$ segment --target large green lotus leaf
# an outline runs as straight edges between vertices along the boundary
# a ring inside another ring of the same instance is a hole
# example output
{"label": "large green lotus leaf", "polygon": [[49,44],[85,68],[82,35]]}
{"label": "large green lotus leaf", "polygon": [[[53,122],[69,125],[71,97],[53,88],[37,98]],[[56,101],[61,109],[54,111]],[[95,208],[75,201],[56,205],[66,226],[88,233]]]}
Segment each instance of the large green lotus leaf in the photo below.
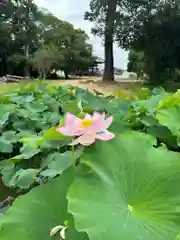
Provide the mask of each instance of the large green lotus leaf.
{"label": "large green lotus leaf", "polygon": [[157,106],[157,109],[168,108],[172,107],[176,105],[178,106],[180,103],[180,91],[178,90],[177,92],[173,94],[172,93],[168,94],[167,92]]}
{"label": "large green lotus leaf", "polygon": [[42,141],[43,139],[43,137],[35,135],[29,135],[31,136],[26,136],[20,139],[20,143],[21,142],[24,144],[36,146],[38,147]]}
{"label": "large green lotus leaf", "polygon": [[8,111],[7,113],[3,104],[1,104],[0,107],[0,127],[1,127],[6,123],[8,119],[10,114],[9,113]]}
{"label": "large green lotus leaf", "polygon": [[112,132],[117,134],[120,133],[124,132],[125,131],[129,130],[127,121],[125,121],[122,119],[121,118],[119,114],[113,114],[113,121],[108,130]]}
{"label": "large green lotus leaf", "polygon": [[13,147],[12,143],[16,143],[18,141],[19,137],[17,136],[15,131],[5,131],[7,132],[3,132],[2,136],[0,138],[0,152],[7,153],[12,153],[13,149]]}
{"label": "large green lotus leaf", "polygon": [[155,110],[157,105],[158,105],[159,101],[163,98],[163,95],[161,94],[157,94],[159,95],[154,95],[149,98],[146,100],[140,100],[133,103],[133,106],[137,108],[138,107],[144,108],[147,112],[151,114],[154,113]]}
{"label": "large green lotus leaf", "polygon": [[31,112],[34,113],[32,112],[38,113],[36,112],[40,113],[44,112],[47,108],[43,103],[44,102],[40,99],[38,100],[37,100],[33,102],[26,104],[26,108]]}
{"label": "large green lotus leaf", "polygon": [[177,138],[177,137],[172,135],[171,131],[166,127],[162,125],[158,124],[154,125],[152,125],[147,127],[147,133],[152,135],[157,138],[162,142],[166,144],[170,147],[174,149],[178,149]]}
{"label": "large green lotus leaf", "polygon": [[62,106],[63,110],[63,112],[72,112],[74,114],[78,114],[80,111],[78,104],[78,100],[72,100],[64,102]]}
{"label": "large green lotus leaf", "polygon": [[70,139],[69,137],[63,135],[59,132],[57,131],[55,127],[53,127],[48,129],[44,131],[43,130],[43,134],[42,136],[38,136],[34,134],[35,135],[26,136],[20,139],[20,143],[21,142],[27,145],[31,146],[35,145],[34,146],[38,147],[42,144],[41,143],[48,141],[63,141],[63,142]]}
{"label": "large green lotus leaf", "polygon": [[11,180],[16,172],[15,165],[12,163],[6,160],[2,160],[4,161],[0,161],[0,173],[2,176],[2,180],[5,186],[11,187],[9,186],[13,185],[11,184]]}
{"label": "large green lotus leaf", "polygon": [[34,169],[28,168],[30,169],[21,169],[16,172],[15,173],[12,177],[9,183],[9,187],[18,187],[22,189],[26,189],[27,187],[27,189],[35,182],[37,174],[38,174],[39,170],[38,169]]}
{"label": "large green lotus leaf", "polygon": [[26,144],[23,145],[20,150],[21,154],[9,159],[10,162],[14,163],[18,163],[25,159],[29,159],[41,152],[40,148],[39,148],[35,145],[31,145],[26,143]]}
{"label": "large green lotus leaf", "polygon": [[5,153],[12,153],[13,149],[13,145],[10,143],[6,141],[4,141],[4,138],[3,140],[1,136],[0,138],[0,152]]}
{"label": "large green lotus leaf", "polygon": [[[53,178],[63,172],[72,165],[72,153],[71,151],[67,151],[63,153],[56,152],[49,154],[46,158],[42,159],[42,167],[43,171],[40,172],[40,175],[46,177]],[[76,161],[81,156],[83,152],[83,148],[79,148],[75,150],[74,155]]]}
{"label": "large green lotus leaf", "polygon": [[161,108],[156,111],[156,117],[160,124],[164,125],[164,126],[168,127],[175,136],[179,136],[180,134],[180,106],[176,105],[168,108]]}
{"label": "large green lotus leaf", "polygon": [[[68,223],[67,240],[88,240],[87,236],[83,233],[77,233],[73,227],[72,217],[68,214],[67,210],[67,206],[66,193],[68,188],[71,183],[73,176],[72,172],[73,171],[69,170],[57,178],[44,185],[40,187],[35,188],[25,195],[17,198],[12,207],[6,212],[4,216],[1,216],[0,223],[0,239],[5,240],[11,240],[15,239],[22,240],[49,240],[51,239],[49,235],[51,229],[58,225],[65,225],[65,223]],[[59,234],[53,239],[60,239]]]}
{"label": "large green lotus leaf", "polygon": [[112,112],[111,111],[109,111],[113,109],[113,105],[109,100],[109,99],[104,98],[97,96],[96,96],[87,90],[83,91],[82,92],[77,89],[77,96],[76,94],[77,99],[81,100],[83,105],[83,110],[84,112],[88,112],[94,110],[94,111],[105,110],[105,108],[108,112]]}
{"label": "large green lotus leaf", "polygon": [[59,132],[57,131],[55,127],[53,127],[43,132],[43,140],[41,141],[57,141],[55,140],[60,141],[69,140],[70,138],[66,136],[65,136]]}
{"label": "large green lotus leaf", "polygon": [[15,134],[17,133],[14,131],[6,131],[5,133],[4,131],[1,138],[5,141],[9,143],[15,143],[19,140],[19,136]]}
{"label": "large green lotus leaf", "polygon": [[13,188],[17,187],[23,189],[28,188],[35,182],[37,174],[38,174],[39,170],[37,169],[30,169],[32,168],[24,169],[20,169],[18,170],[16,169],[14,164],[10,161],[5,160],[0,162],[0,173],[2,176],[3,184],[11,188]]}
{"label": "large green lotus leaf", "polygon": [[90,240],[174,240],[180,231],[180,154],[168,151],[165,147],[161,148],[154,148],[155,141],[152,136],[137,132],[126,132],[120,136],[116,136],[112,141],[106,142],[98,142],[85,150],[81,160],[83,164],[77,173],[76,178],[69,189],[68,198],[69,203],[68,208],[75,218],[75,226],[77,230],[87,232]]}

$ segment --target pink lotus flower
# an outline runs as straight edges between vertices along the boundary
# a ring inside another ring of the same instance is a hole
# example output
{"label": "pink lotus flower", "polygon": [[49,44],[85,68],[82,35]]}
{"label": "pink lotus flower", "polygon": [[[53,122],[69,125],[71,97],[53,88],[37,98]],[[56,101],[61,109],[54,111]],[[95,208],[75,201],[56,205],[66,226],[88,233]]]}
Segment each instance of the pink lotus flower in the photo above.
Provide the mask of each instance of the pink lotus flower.
{"label": "pink lotus flower", "polygon": [[110,118],[105,119],[105,113],[100,114],[100,113],[95,112],[92,116],[88,114],[86,114],[84,119],[82,119],[78,118],[71,113],[67,113],[66,117],[65,118],[65,122],[64,126],[60,127],[57,128],[57,131],[66,136],[76,137],[76,138],[72,143],[72,145],[81,144],[86,146],[90,145],[95,142],[96,139],[107,141],[112,139],[115,135],[107,130],[107,129],[111,124],[113,120],[113,116],[108,117]]}

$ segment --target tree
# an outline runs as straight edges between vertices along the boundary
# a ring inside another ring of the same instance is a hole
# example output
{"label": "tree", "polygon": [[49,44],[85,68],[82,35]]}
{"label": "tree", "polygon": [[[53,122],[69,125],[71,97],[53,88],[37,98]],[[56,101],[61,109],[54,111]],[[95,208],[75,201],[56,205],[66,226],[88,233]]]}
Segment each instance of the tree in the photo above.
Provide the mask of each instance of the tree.
{"label": "tree", "polygon": [[[179,4],[173,1],[169,3],[163,4],[158,7],[156,12],[150,16],[147,22],[143,24],[142,29],[139,35],[132,45],[134,50],[137,52],[143,52],[146,65],[145,71],[149,78],[150,83],[155,84],[160,84],[171,79],[172,80],[176,75],[177,69],[180,69],[180,11]],[[137,63],[141,62],[137,59],[136,59]]]}
{"label": "tree", "polygon": [[114,65],[113,48],[113,44],[114,30],[115,16],[116,14],[117,0],[112,0],[107,2],[107,10],[105,20],[104,40],[105,52],[105,66],[103,78],[104,81],[113,80],[114,80]]}
{"label": "tree", "polygon": [[[63,70],[67,78],[70,72],[85,68],[88,69],[92,56],[92,46],[88,42],[88,37],[86,33],[80,29],[76,29],[69,23],[65,21],[62,21],[46,10],[42,9],[38,9],[32,0],[10,0],[5,4],[0,4],[0,32],[1,36],[0,43],[0,75],[11,74],[25,75],[27,76],[32,73],[32,63],[31,59],[38,56],[39,60],[43,55],[45,60],[49,51],[43,46],[50,46],[56,49],[56,61],[55,63],[53,58],[53,68],[59,70]],[[52,59],[51,55],[49,59]]]}
{"label": "tree", "polygon": [[161,0],[125,0],[120,2],[122,3],[121,4],[119,8],[118,7],[116,22],[115,29],[116,27],[115,36],[115,40],[119,46],[120,47],[126,50],[131,50],[132,46],[136,40],[141,34],[143,30],[143,26],[148,22],[150,17],[153,13],[157,11],[159,4]]}
{"label": "tree", "polygon": [[128,64],[127,68],[128,72],[135,72],[137,74],[137,78],[140,79],[144,78],[143,77],[143,73],[146,72],[146,60],[144,54],[144,52],[138,52],[134,50],[132,50],[129,52],[128,59]]}
{"label": "tree", "polygon": [[12,28],[14,35],[15,40],[19,43],[20,46],[24,53],[25,68],[24,69],[25,76],[29,77],[30,73],[29,72],[29,62],[31,51],[31,49],[32,45],[37,43],[38,42],[38,38],[37,31],[38,33],[38,28],[36,24],[36,19],[38,14],[38,10],[36,5],[33,2],[33,0],[15,0],[17,1],[13,1],[14,7],[14,13],[12,18],[12,22],[13,22]]}
{"label": "tree", "polygon": [[0,5],[0,37],[1,35],[0,42],[0,76],[5,74],[8,68],[6,61],[7,57],[9,56],[12,49],[13,42],[11,34],[11,23],[9,20],[13,13],[13,6],[9,1],[6,5],[4,2],[1,4]]}
{"label": "tree", "polygon": [[[2,70],[3,74],[6,72],[10,73],[19,72],[18,67],[20,66],[20,73],[29,76],[29,57],[32,52],[37,49],[38,44],[38,37],[37,35],[38,27],[36,24],[36,18],[38,13],[37,6],[30,0],[18,0],[14,1],[10,0],[5,4],[0,4],[0,11],[1,29],[5,29],[1,35],[1,39],[5,38],[7,39],[6,43],[5,41],[0,43],[0,57],[2,55],[4,60],[1,66],[4,71]],[[19,60],[13,63],[13,59],[15,60]],[[4,53],[1,53],[2,48]],[[22,68],[25,71],[22,73]],[[18,63],[21,65],[16,64]]]}
{"label": "tree", "polygon": [[76,71],[80,71],[87,70],[89,67],[91,62],[92,54],[92,47],[91,45],[87,43],[88,38],[87,34],[84,31],[80,30],[74,30],[70,39],[70,42],[63,48],[62,52],[64,56],[64,60],[62,61],[60,65],[62,70],[64,71],[66,79],[68,78],[68,74]]}
{"label": "tree", "polygon": [[58,61],[59,55],[60,55],[55,47],[51,46],[43,46],[40,48],[34,53],[33,58],[32,60],[35,68],[37,69],[41,79],[45,80],[47,76],[47,75],[52,69],[53,64],[54,64]]}
{"label": "tree", "polygon": [[44,26],[41,28],[45,30],[42,33],[43,38],[46,45],[52,45],[56,47],[63,57],[64,58],[60,58],[56,65],[57,69],[63,70],[65,74],[65,78],[68,79],[70,73],[77,71],[83,70],[88,68],[90,64],[92,56],[92,46],[88,42],[88,38],[87,34],[83,31],[79,29],[74,29],[73,25],[65,21],[60,20],[51,14],[46,12],[46,14],[42,16],[41,22]]}
{"label": "tree", "polygon": [[[131,34],[132,30],[134,31],[138,31],[137,27],[133,21],[135,13],[139,22],[141,23],[146,20],[146,16],[149,14],[149,10],[152,6],[156,0],[152,0],[148,1],[144,0],[91,0],[90,5],[90,11],[85,13],[85,19],[95,22],[95,26],[92,30],[93,33],[101,37],[103,36],[104,41],[105,57],[105,66],[103,80],[107,80],[110,81],[114,80],[114,71],[113,48],[113,42],[117,41],[120,46],[124,48],[128,46],[130,42],[129,37],[131,40]],[[143,17],[144,18],[140,20],[138,19]]]}
{"label": "tree", "polygon": [[103,79],[105,81],[113,81],[114,79],[114,67],[113,46],[114,28],[116,12],[117,4],[118,0],[92,0],[90,3],[90,12],[86,12],[85,15],[85,19],[96,22],[96,26],[93,30],[94,33],[101,36],[104,35],[104,44],[105,62],[105,66],[104,70]]}

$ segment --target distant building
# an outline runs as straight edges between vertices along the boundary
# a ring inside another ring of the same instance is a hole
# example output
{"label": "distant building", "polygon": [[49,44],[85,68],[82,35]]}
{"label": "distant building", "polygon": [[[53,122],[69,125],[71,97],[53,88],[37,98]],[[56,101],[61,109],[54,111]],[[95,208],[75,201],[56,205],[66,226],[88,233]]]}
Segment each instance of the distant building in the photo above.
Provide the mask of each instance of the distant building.
{"label": "distant building", "polygon": [[102,70],[103,67],[104,69],[104,63],[105,63],[103,59],[95,56],[95,61],[94,61],[92,66],[90,67],[89,72],[90,70],[93,74],[94,75],[101,76],[102,74],[101,70]]}
{"label": "distant building", "polygon": [[[103,76],[104,71],[104,67],[105,63],[104,59],[100,58],[101,57],[94,56],[94,61],[93,61],[91,66],[87,70],[83,71],[77,71],[73,73],[72,74],[72,75],[81,76],[94,76],[98,77]],[[125,70],[115,67],[114,70],[114,74],[120,76],[122,76],[124,74]],[[60,71],[58,71],[58,74],[64,75],[64,73]]]}
{"label": "distant building", "polygon": [[114,74],[117,75],[123,75],[123,74],[125,71],[119,68],[116,68],[115,66],[114,70]]}
{"label": "distant building", "polygon": [[[97,65],[97,66],[101,73],[102,76],[104,72],[104,67],[105,61],[101,58],[97,57],[97,63],[96,61]],[[117,75],[124,75],[122,74],[126,71],[125,70],[115,67],[114,70],[114,74]]]}
{"label": "distant building", "polygon": [[124,71],[122,75],[124,78],[136,79],[137,77],[137,75],[135,73],[131,72]]}
{"label": "distant building", "polygon": [[101,70],[103,67],[104,69],[104,60],[101,58],[94,56],[94,61],[93,61],[91,66],[85,71],[76,71],[78,72],[72,74],[75,74],[77,76],[94,76],[98,77],[102,75]]}

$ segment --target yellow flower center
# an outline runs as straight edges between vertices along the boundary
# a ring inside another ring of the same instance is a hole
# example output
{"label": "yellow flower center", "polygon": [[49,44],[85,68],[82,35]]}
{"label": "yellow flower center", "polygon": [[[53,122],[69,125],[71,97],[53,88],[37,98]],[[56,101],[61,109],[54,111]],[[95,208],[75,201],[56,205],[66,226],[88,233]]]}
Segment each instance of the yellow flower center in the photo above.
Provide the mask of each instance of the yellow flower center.
{"label": "yellow flower center", "polygon": [[86,119],[82,120],[82,121],[80,125],[80,128],[90,128],[94,122],[94,120],[90,119]]}

